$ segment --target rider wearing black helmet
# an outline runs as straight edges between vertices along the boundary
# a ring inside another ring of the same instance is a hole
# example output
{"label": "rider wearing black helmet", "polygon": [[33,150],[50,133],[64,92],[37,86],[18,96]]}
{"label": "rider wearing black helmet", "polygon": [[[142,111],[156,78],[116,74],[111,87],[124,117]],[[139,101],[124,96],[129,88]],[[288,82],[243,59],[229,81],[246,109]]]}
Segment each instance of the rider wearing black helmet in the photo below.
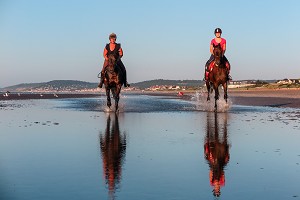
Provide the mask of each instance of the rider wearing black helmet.
{"label": "rider wearing black helmet", "polygon": [[105,46],[103,54],[104,59],[105,59],[102,70],[101,71],[101,79],[99,84],[98,87],[102,88],[104,79],[105,68],[107,67],[108,63],[108,55],[113,54],[117,61],[117,64],[120,68],[124,76],[124,85],[125,87],[129,87],[130,86],[127,81],[127,78],[126,69],[122,61],[121,62],[121,58],[123,55],[123,51],[120,43],[116,43],[116,41],[117,37],[115,33],[111,33],[109,36],[109,39],[110,43]]}
{"label": "rider wearing black helmet", "polygon": [[216,28],[214,31],[215,36],[216,36],[215,38],[211,40],[210,47],[210,51],[211,55],[205,66],[205,76],[204,80],[208,80],[208,78],[209,72],[213,69],[210,66],[211,63],[214,59],[213,51],[214,47],[214,45],[216,45],[220,44],[223,51],[223,59],[226,64],[226,66],[228,74],[228,79],[230,80],[232,79],[230,75],[229,74],[230,70],[230,66],[229,62],[225,56],[226,46],[226,41],[225,39],[221,37],[222,32],[221,28]]}
{"label": "rider wearing black helmet", "polygon": [[220,28],[216,28],[214,32],[214,34],[218,33],[222,34],[222,30]]}

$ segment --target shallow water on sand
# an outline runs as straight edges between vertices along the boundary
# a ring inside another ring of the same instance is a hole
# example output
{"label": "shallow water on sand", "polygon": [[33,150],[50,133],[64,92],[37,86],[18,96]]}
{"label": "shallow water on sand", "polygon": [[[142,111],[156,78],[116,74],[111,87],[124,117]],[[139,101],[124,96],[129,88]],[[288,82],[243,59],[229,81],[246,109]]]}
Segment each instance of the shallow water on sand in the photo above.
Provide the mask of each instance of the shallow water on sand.
{"label": "shallow water on sand", "polygon": [[191,102],[170,97],[138,96],[134,95],[122,96],[119,113],[110,112],[106,107],[104,98],[68,99],[10,101],[0,101],[0,199],[121,199],[213,199],[217,196],[221,199],[300,199],[300,183],[300,110],[230,105],[225,108],[221,102],[221,111],[217,113],[209,111],[211,109],[197,93]]}

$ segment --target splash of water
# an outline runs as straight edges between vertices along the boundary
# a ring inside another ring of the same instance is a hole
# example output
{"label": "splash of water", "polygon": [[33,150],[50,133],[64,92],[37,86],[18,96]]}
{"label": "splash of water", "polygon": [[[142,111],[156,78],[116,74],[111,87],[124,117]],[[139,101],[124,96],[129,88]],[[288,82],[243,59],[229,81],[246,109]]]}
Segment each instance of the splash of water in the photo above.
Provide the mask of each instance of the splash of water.
{"label": "splash of water", "polygon": [[[199,91],[195,91],[197,92],[193,95],[192,96],[191,100],[193,101],[196,106],[196,110],[202,111],[206,111],[213,112],[214,110],[214,93],[212,93],[210,101],[207,101],[207,93],[205,90],[201,90]],[[217,112],[225,112],[229,110],[232,104],[232,101],[229,99],[227,99],[227,104],[223,97],[223,95],[224,94],[220,93],[220,98],[217,102]]]}
{"label": "splash of water", "polygon": [[113,97],[111,97],[112,99],[112,106],[110,107],[109,108],[106,104],[106,100],[102,106],[102,110],[106,113],[119,112],[124,112],[124,108],[125,106],[124,102],[121,101],[122,98],[126,98],[126,96],[124,96],[120,95],[120,99],[118,109],[116,112],[115,103]]}

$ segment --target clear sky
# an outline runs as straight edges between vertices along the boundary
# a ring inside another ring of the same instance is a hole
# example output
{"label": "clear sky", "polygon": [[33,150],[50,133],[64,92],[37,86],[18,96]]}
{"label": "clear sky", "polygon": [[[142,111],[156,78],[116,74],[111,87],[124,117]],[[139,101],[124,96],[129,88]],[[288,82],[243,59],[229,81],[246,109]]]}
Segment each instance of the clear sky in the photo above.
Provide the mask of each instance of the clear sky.
{"label": "clear sky", "polygon": [[300,0],[228,0],[224,1],[190,0],[93,0],[0,0],[0,87],[23,83],[44,82],[54,80],[79,80],[93,82],[98,82],[97,76],[102,67],[103,61],[102,53],[105,45],[108,41],[108,35],[112,32],[116,33],[124,51],[123,61],[127,69],[129,83],[155,79],[203,79],[204,65],[210,56],[209,49],[210,40],[214,37],[213,31],[217,27],[222,28],[223,32],[222,36],[227,40],[227,50],[225,54],[231,63],[232,69],[231,73],[234,80],[249,79],[269,79],[300,78],[300,21]]}

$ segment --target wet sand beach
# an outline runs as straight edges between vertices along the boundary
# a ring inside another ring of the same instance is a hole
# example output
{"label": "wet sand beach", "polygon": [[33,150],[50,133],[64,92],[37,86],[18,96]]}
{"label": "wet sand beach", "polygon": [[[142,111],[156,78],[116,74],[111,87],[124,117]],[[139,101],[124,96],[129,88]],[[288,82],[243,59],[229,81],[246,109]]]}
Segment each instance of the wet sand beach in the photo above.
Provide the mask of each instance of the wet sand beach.
{"label": "wet sand beach", "polygon": [[[229,98],[234,105],[259,106],[281,107],[300,108],[300,89],[252,89],[248,90],[229,90]],[[44,99],[77,98],[84,98],[105,96],[105,94],[103,91],[98,93],[48,93],[44,94],[32,93],[12,93],[7,96],[3,95],[0,95],[0,100],[13,100],[36,99]],[[126,95],[135,94],[133,95],[141,94],[139,95],[162,96],[171,96],[188,100],[195,94],[195,91],[183,91],[183,96],[178,96],[178,92],[171,91],[167,91],[143,92],[133,92],[123,91],[122,94]],[[205,95],[205,92],[201,92]]]}
{"label": "wet sand beach", "polygon": [[[229,99],[234,105],[257,106],[282,107],[300,108],[300,89],[252,89],[248,90],[228,90]],[[177,92],[151,92],[146,94],[153,95],[171,95],[188,100],[192,98],[196,91],[183,91],[184,95],[179,97]],[[202,95],[206,97],[206,91],[201,91]],[[220,90],[220,100],[223,96],[222,90]],[[214,98],[214,93],[210,96]]]}
{"label": "wet sand beach", "polygon": [[300,108],[300,89],[279,89],[275,90],[271,89],[255,89],[253,90],[230,90],[229,92],[229,96],[232,100],[233,104],[239,105],[258,106],[284,107],[296,108]]}
{"label": "wet sand beach", "polygon": [[[107,108],[104,93],[96,94],[55,94],[49,94],[48,99],[41,99],[36,95],[30,94],[22,99],[10,94],[11,99],[3,100],[4,96],[0,102],[0,199],[29,200],[52,199],[62,200],[67,199],[114,199],[118,200],[163,199],[213,199],[217,196],[224,200],[239,199],[294,199],[300,196],[298,183],[300,179],[300,153],[299,149],[300,109],[275,107],[245,106],[232,103],[240,99],[240,103],[253,104],[253,98],[258,98],[257,102],[264,102],[258,95],[245,92],[230,92],[230,102],[226,112],[213,112],[206,109],[206,92],[185,92],[181,97],[175,92],[131,93],[127,92],[121,93],[120,110],[117,114]],[[282,101],[281,93],[276,96],[269,97],[274,105],[275,99]],[[286,99],[297,99],[292,96]]]}

